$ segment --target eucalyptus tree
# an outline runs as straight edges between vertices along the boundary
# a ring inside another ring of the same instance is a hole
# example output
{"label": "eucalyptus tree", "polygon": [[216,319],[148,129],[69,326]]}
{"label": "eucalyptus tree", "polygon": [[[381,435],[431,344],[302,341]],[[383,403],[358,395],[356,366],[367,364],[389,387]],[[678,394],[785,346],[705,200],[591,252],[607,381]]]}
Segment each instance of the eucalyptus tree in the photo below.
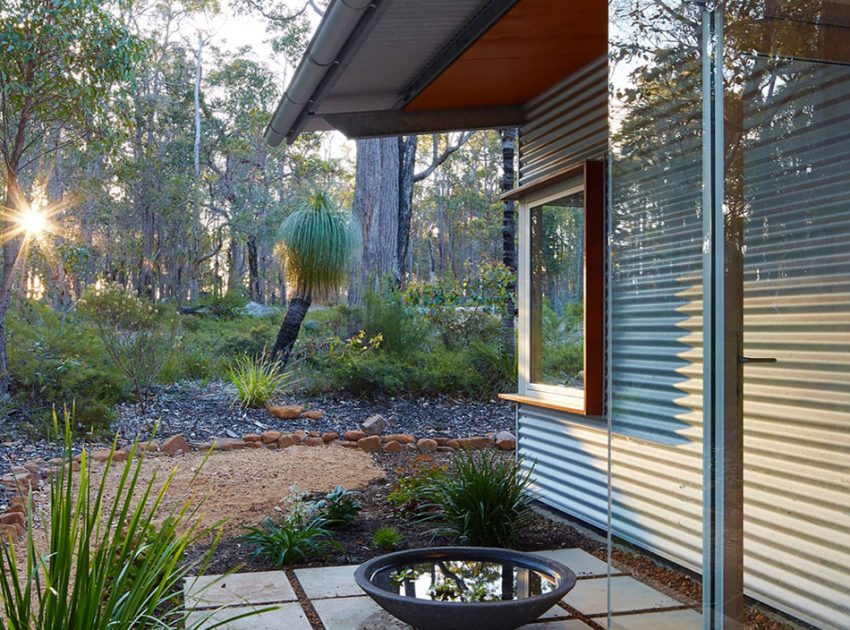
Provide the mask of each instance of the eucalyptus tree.
{"label": "eucalyptus tree", "polygon": [[330,296],[344,286],[353,257],[360,245],[358,229],[352,215],[338,208],[327,192],[315,191],[308,195],[300,208],[289,216],[282,224],[278,234],[290,283],[295,289],[271,353],[271,358],[280,360],[281,366],[286,364],[299,334],[301,326],[313,299]]}
{"label": "eucalyptus tree", "polygon": [[3,277],[0,286],[0,395],[7,395],[9,382],[6,358],[5,317],[23,236],[15,221],[26,206],[26,190],[36,178],[35,168],[52,154],[67,146],[82,143],[107,145],[118,138],[122,120],[121,113],[110,107],[116,89],[129,85],[142,50],[141,45],[107,3],[97,0],[78,0],[74,2],[54,2],[50,0],[6,0],[0,8],[0,117],[0,155],[3,161],[5,185],[5,211],[2,219],[3,239]]}

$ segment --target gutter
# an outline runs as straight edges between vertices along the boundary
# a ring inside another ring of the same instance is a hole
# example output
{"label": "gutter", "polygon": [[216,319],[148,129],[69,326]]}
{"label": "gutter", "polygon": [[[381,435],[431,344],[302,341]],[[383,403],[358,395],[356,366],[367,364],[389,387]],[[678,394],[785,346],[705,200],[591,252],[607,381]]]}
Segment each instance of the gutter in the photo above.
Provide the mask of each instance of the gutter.
{"label": "gutter", "polygon": [[317,88],[330,69],[339,61],[338,56],[365,12],[372,6],[373,0],[334,0],[322,20],[286,91],[282,97],[264,134],[264,138],[270,146],[278,146],[289,134],[297,120],[305,109],[312,101]]}

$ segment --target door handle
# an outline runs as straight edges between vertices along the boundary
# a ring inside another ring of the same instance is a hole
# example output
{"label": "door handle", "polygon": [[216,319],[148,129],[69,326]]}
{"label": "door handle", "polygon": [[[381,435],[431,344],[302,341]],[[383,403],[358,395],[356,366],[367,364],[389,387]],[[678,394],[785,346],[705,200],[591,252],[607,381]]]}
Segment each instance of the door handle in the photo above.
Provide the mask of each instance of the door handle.
{"label": "door handle", "polygon": [[778,358],[770,357],[754,357],[738,356],[738,364],[759,363],[776,363]]}

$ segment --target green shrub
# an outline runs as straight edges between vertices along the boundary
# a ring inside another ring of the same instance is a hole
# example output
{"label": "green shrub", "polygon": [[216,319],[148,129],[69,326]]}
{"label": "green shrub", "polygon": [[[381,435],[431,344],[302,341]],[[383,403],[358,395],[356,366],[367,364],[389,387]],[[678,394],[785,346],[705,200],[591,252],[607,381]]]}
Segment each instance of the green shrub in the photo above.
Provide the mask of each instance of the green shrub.
{"label": "green shrub", "polygon": [[399,355],[409,354],[421,348],[428,337],[423,320],[414,309],[405,304],[401,294],[396,290],[382,292],[369,292],[364,296],[365,310],[365,315],[362,327],[368,338],[373,338],[378,336],[382,337],[382,349],[386,352]]}
{"label": "green shrub", "polygon": [[[101,630],[109,628],[183,628],[182,594],[183,582],[189,573],[201,575],[216,547],[215,540],[199,564],[183,563],[184,553],[189,546],[209,536],[211,530],[200,527],[199,506],[194,507],[188,502],[173,508],[158,526],[161,502],[173,478],[173,471],[158,493],[154,487],[155,479],[142,481],[143,452],[136,457],[136,444],[132,446],[130,456],[122,466],[113,503],[104,496],[104,480],[93,476],[85,450],[80,457],[80,471],[75,473],[69,417],[65,416],[64,466],[57,466],[50,479],[49,532],[45,549],[36,544],[36,518],[31,502],[27,507],[27,534],[25,544],[25,563],[18,564],[14,544],[0,545],[0,598],[3,608],[3,628],[83,628]],[[111,455],[102,474],[106,476],[114,463]]]}
{"label": "green shrub", "polygon": [[421,519],[436,522],[435,533],[458,538],[468,544],[479,546],[509,547],[515,543],[518,530],[528,517],[532,498],[529,492],[531,472],[523,470],[521,462],[504,456],[493,450],[478,452],[462,451],[454,459],[450,471],[435,475],[416,490],[420,503]]}
{"label": "green shrub", "polygon": [[255,358],[248,355],[244,355],[233,362],[229,370],[229,380],[237,388],[237,400],[242,407],[262,408],[275,396],[290,379],[290,373],[280,371],[280,364],[264,357]]}
{"label": "green shrub", "polygon": [[352,493],[337,485],[334,490],[328,493],[313,505],[314,512],[322,518],[328,527],[337,529],[346,527],[354,521],[362,508],[361,504],[353,498]]}
{"label": "green shrub", "polygon": [[427,464],[421,461],[415,461],[413,470],[408,474],[399,476],[387,498],[391,506],[403,514],[414,514],[418,511],[422,497],[422,488],[445,474],[445,468],[432,464]]}
{"label": "green shrub", "polygon": [[399,530],[394,527],[388,526],[384,526],[376,530],[372,537],[371,543],[374,548],[384,551],[392,551],[398,549],[403,540],[403,536]]}
{"label": "green shrub", "polygon": [[288,515],[278,522],[270,518],[266,519],[260,527],[247,527],[248,533],[243,537],[247,544],[253,547],[253,556],[268,559],[277,568],[322,556],[330,548],[339,548],[339,544],[332,540],[332,534],[323,518],[317,516],[297,512]]}
{"label": "green shrub", "polygon": [[108,430],[115,415],[111,406],[128,398],[129,384],[122,374],[113,369],[103,344],[93,326],[75,313],[59,314],[43,304],[32,301],[14,303],[6,320],[8,340],[8,360],[11,379],[17,402],[29,408],[36,424],[33,428],[47,433],[53,408],[74,407],[74,430],[101,434]]}
{"label": "green shrub", "polygon": [[80,301],[78,305],[83,313],[87,314],[94,325],[114,365],[131,382],[141,409],[144,413],[150,389],[173,351],[176,333],[176,322],[171,318],[164,320],[153,305],[144,301],[117,285],[109,285],[102,288],[89,290]]}
{"label": "green shrub", "polygon": [[231,291],[222,296],[217,296],[210,294],[202,297],[199,301],[199,308],[204,310],[214,317],[231,318],[237,317],[241,308],[247,304],[248,300],[241,292],[235,291]]}

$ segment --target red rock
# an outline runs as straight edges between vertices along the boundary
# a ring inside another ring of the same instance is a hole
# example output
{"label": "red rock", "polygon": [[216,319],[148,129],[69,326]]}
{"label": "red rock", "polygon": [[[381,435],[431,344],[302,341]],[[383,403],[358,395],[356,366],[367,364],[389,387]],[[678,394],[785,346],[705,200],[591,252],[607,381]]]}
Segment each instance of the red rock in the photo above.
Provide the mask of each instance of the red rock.
{"label": "red rock", "polygon": [[259,449],[263,448],[263,443],[261,442],[247,442],[243,443],[245,448],[250,448]]}
{"label": "red rock", "polygon": [[265,448],[273,450],[275,450],[279,449],[279,445],[277,440],[273,442],[265,444]]}
{"label": "red rock", "polygon": [[268,444],[275,442],[282,436],[281,432],[274,430],[270,430],[263,433],[261,437],[263,443]]}
{"label": "red rock", "polygon": [[324,443],[328,443],[332,441],[337,440],[339,436],[338,433],[334,432],[325,432],[321,437]]}
{"label": "red rock", "polygon": [[278,418],[290,420],[298,418],[304,410],[303,405],[283,405],[279,406],[269,405],[266,408],[269,413]]}
{"label": "red rock", "polygon": [[457,439],[449,439],[442,445],[440,445],[440,448],[448,448],[454,450],[461,448]]}
{"label": "red rock", "polygon": [[318,420],[324,418],[324,411],[316,409],[317,410],[308,410],[303,412],[303,417],[312,420]]}
{"label": "red rock", "polygon": [[436,440],[428,438],[420,438],[417,443],[418,450],[424,453],[428,453],[436,451],[439,445]]}
{"label": "red rock", "polygon": [[437,442],[438,446],[446,446],[451,440],[451,438],[441,437],[432,438]]}
{"label": "red rock", "polygon": [[307,436],[312,437],[321,437],[322,434],[318,431],[312,430],[307,432]]}
{"label": "red rock", "polygon": [[278,439],[277,444],[279,448],[286,448],[294,444],[298,443],[298,439],[293,436],[288,434],[287,435],[283,435]]}
{"label": "red rock", "polygon": [[325,444],[321,437],[308,436],[304,439],[303,444],[309,446],[321,446]]}
{"label": "red rock", "polygon": [[254,442],[258,442],[262,441],[262,436],[258,434],[247,434],[243,436],[243,441],[247,443]]}
{"label": "red rock", "polygon": [[415,437],[410,434],[389,434],[382,436],[385,441],[395,441],[404,444],[415,443]]}
{"label": "red rock", "polygon": [[457,439],[458,448],[469,450],[480,450],[488,448],[492,445],[491,439],[481,436],[474,437],[466,437]]}
{"label": "red rock", "polygon": [[380,437],[376,435],[373,435],[362,438],[357,441],[357,445],[365,452],[377,452],[381,450],[381,442]]}
{"label": "red rock", "polygon": [[304,441],[302,440],[307,437],[307,435],[306,431],[300,429],[295,431],[294,431],[292,435],[296,438],[298,442]]}
{"label": "red rock", "polygon": [[367,436],[363,431],[357,430],[349,430],[344,432],[343,436],[345,440],[347,440],[355,442]]}
{"label": "red rock", "polygon": [[190,447],[185,438],[180,434],[176,434],[167,439],[162,446],[162,450],[170,456],[174,456],[180,453],[189,453]]}
{"label": "red rock", "polygon": [[404,445],[398,442],[393,440],[385,443],[384,447],[384,451],[396,453],[404,450]]}
{"label": "red rock", "polygon": [[351,448],[358,448],[358,446],[357,442],[349,441],[341,441],[337,443],[342,447]]}
{"label": "red rock", "polygon": [[25,515],[21,512],[6,512],[0,515],[0,525],[13,525],[17,524],[23,527],[26,523]]}
{"label": "red rock", "polygon": [[105,462],[109,459],[111,451],[110,449],[101,449],[95,450],[90,452],[89,456],[93,461],[100,462]]}
{"label": "red rock", "polygon": [[22,525],[7,524],[5,525],[0,525],[0,540],[5,541],[10,538],[15,539],[23,535],[26,530]]}

